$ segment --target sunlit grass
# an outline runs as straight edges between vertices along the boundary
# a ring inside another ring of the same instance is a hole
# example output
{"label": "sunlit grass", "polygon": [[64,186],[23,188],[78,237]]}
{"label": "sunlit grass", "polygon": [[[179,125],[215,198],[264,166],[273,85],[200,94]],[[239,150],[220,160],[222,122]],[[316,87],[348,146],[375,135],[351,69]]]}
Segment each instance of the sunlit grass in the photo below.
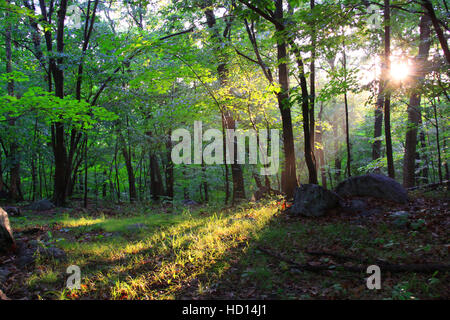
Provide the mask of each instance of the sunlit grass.
{"label": "sunlit grass", "polygon": [[[61,287],[52,291],[53,297],[62,298],[143,299],[175,299],[190,282],[202,277],[198,284],[200,292],[229,268],[226,258],[234,249],[245,250],[250,240],[256,236],[279,209],[274,202],[256,207],[247,205],[226,213],[218,211],[207,215],[184,210],[180,215],[166,214],[145,214],[128,217],[107,218],[103,216],[95,218],[85,216],[73,217],[63,214],[47,219],[35,219],[30,223],[17,218],[12,221],[15,228],[25,228],[31,226],[57,225],[54,236],[66,239],[56,244],[68,253],[68,260],[63,264],[56,261],[42,261],[46,264],[47,274],[34,274],[29,278],[34,287],[48,283],[50,274],[59,272],[69,265],[77,265],[81,268],[83,289],[72,293]],[[89,234],[93,236],[87,240],[82,239]],[[129,226],[140,225],[138,229]]]}

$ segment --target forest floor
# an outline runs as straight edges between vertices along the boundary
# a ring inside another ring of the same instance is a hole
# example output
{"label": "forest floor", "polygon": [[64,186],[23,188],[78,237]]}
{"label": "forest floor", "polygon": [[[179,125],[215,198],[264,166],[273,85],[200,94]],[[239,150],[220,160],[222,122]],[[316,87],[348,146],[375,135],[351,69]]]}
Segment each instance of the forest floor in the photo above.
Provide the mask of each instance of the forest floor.
{"label": "forest floor", "polygon": [[[324,217],[316,218],[294,217],[281,210],[279,201],[273,200],[225,208],[208,206],[184,207],[133,205],[113,205],[80,209],[75,202],[73,208],[57,209],[41,213],[25,211],[20,217],[11,217],[11,223],[17,240],[25,244],[33,242],[45,248],[57,247],[66,253],[64,260],[38,254],[34,263],[23,267],[18,266],[16,256],[0,257],[0,265],[10,271],[3,284],[3,292],[11,299],[450,299],[450,272],[398,273],[381,270],[381,290],[369,290],[366,286],[367,272],[346,272],[338,265],[351,266],[366,259],[398,264],[414,264],[449,263],[450,240],[448,232],[450,224],[448,191],[426,193],[415,193],[408,204],[400,205],[369,198],[369,206],[378,210],[366,215],[336,210]],[[70,290],[66,288],[67,275],[66,270],[69,265],[78,265],[81,271],[81,289]],[[315,271],[300,270],[294,264],[314,266],[329,265],[329,270]],[[409,211],[409,217],[393,217],[392,212]]]}

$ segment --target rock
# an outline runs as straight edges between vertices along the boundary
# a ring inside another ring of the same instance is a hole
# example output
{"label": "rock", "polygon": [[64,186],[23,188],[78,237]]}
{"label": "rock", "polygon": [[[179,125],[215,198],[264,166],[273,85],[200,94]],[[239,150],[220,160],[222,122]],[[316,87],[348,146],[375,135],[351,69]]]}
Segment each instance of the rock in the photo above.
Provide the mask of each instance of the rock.
{"label": "rock", "polygon": [[182,201],[182,204],[188,206],[192,206],[197,205],[199,204],[195,201],[190,199],[186,199]]}
{"label": "rock", "polygon": [[377,208],[374,208],[370,209],[366,209],[361,212],[360,215],[364,217],[367,217],[380,214],[383,212],[381,209]]}
{"label": "rock", "polygon": [[366,175],[353,177],[349,178],[342,182],[336,187],[335,191],[340,197],[359,196],[379,198],[389,200],[400,203],[405,203],[408,201],[407,192],[398,182],[386,176],[378,174],[368,174]]}
{"label": "rock", "polygon": [[35,260],[35,253],[37,249],[37,243],[39,243],[35,240],[32,240],[28,242],[23,241],[18,239],[17,244],[17,263],[20,268],[23,268],[29,265],[34,264]]}
{"label": "rock", "polygon": [[366,201],[358,199],[353,199],[349,201],[343,201],[345,202],[341,205],[346,213],[353,215],[359,215],[363,217],[367,217],[381,213],[381,210],[378,208],[369,208],[368,204]]}
{"label": "rock", "polygon": [[305,184],[297,188],[295,192],[294,198],[294,202],[290,210],[291,214],[300,214],[306,216],[312,216],[316,217],[321,216],[325,214],[327,210],[338,207],[339,205],[339,196],[333,192],[326,189],[320,186],[311,184]]}
{"label": "rock", "polygon": [[350,206],[351,210],[356,211],[361,211],[366,209],[367,207],[367,203],[365,201],[361,200],[351,200],[350,202]]}
{"label": "rock", "polygon": [[16,207],[8,206],[10,207],[6,207],[2,208],[8,213],[8,215],[12,217],[19,216],[21,215],[21,211],[20,208]]}
{"label": "rock", "polygon": [[7,253],[15,250],[15,243],[11,227],[10,226],[8,215],[1,207],[0,210],[0,252]]}
{"label": "rock", "polygon": [[64,250],[54,247],[48,247],[43,243],[36,240],[32,240],[26,243],[24,242],[18,243],[19,250],[17,255],[18,267],[23,268],[34,264],[37,256],[59,260],[66,260],[67,256]]}
{"label": "rock", "polygon": [[55,206],[53,203],[46,199],[44,199],[39,201],[38,201],[31,204],[26,207],[27,209],[35,211],[46,211],[55,208]]}
{"label": "rock", "polygon": [[391,213],[391,217],[396,218],[408,218],[409,216],[409,212],[405,211],[396,211],[398,212]]}
{"label": "rock", "polygon": [[391,213],[390,216],[393,220],[393,224],[397,226],[398,227],[404,227],[408,224],[409,220],[409,212],[403,211],[396,211],[398,212]]}

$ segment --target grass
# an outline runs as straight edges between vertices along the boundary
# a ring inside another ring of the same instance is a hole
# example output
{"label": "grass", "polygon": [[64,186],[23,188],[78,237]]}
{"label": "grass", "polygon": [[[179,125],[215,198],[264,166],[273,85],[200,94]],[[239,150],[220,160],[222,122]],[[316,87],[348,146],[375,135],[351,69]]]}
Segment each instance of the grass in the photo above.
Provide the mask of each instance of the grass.
{"label": "grass", "polygon": [[[382,290],[368,290],[365,285],[367,275],[337,271],[314,273],[295,270],[289,264],[262,253],[257,247],[262,247],[300,263],[312,262],[305,250],[325,248],[336,253],[378,258],[393,262],[412,263],[420,255],[438,262],[440,258],[448,261],[448,252],[443,252],[441,241],[435,241],[430,232],[420,226],[415,228],[413,223],[408,227],[392,225],[385,221],[363,225],[339,218],[323,219],[294,219],[281,214],[276,200],[258,204],[250,203],[232,208],[201,207],[195,210],[171,210],[180,214],[142,207],[130,207],[119,215],[111,217],[101,213],[91,216],[85,212],[73,210],[42,216],[29,214],[11,218],[13,229],[20,233],[38,225],[46,229],[41,236],[47,243],[64,249],[68,257],[65,262],[39,257],[34,269],[22,278],[25,288],[16,282],[8,294],[18,298],[26,291],[34,298],[43,299],[180,299],[184,298],[275,299],[431,299],[448,297],[448,274],[419,275],[412,273],[382,275]],[[82,275],[82,289],[72,290],[65,288],[66,268],[71,265],[79,265]],[[316,258],[315,262],[332,263],[328,257]]]}
{"label": "grass", "polygon": [[[83,288],[77,292],[69,292],[67,297],[125,299],[175,299],[179,291],[202,274],[208,274],[206,278],[220,277],[229,266],[225,258],[235,249],[243,245],[262,229],[277,211],[277,207],[272,202],[258,208],[242,207],[232,212],[212,212],[207,215],[197,212],[186,211],[179,215],[154,213],[127,217],[108,218],[104,217],[91,218],[85,216],[71,217],[67,214],[56,213],[53,217],[38,218],[29,216],[10,219],[14,230],[22,231],[34,226],[50,226],[51,241],[67,252],[68,260],[63,264],[57,261],[38,261],[38,268],[45,268],[45,272],[33,273],[27,280],[27,284],[34,289],[39,286],[47,288],[49,283],[59,282],[59,287],[51,288],[43,297],[54,298],[63,296],[65,275],[60,272],[70,265],[76,265],[81,268]],[[209,286],[208,280],[205,284],[198,283],[199,289],[202,285]],[[129,228],[139,223],[139,229]],[[59,272],[60,277],[54,276]]]}

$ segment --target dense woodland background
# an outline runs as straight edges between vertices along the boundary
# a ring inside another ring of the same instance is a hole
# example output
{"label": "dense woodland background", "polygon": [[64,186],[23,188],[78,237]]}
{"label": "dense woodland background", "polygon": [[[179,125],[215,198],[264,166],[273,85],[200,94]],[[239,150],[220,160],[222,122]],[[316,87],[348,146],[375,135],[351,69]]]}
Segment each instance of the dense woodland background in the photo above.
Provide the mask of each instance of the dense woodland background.
{"label": "dense woodland background", "polygon": [[[0,196],[11,201],[50,199],[58,206],[65,206],[70,199],[118,201],[158,201],[192,199],[198,202],[234,203],[241,199],[250,198],[256,190],[279,190],[291,198],[298,183],[320,184],[331,189],[346,177],[378,171],[396,179],[408,188],[448,180],[449,70],[448,26],[449,8],[445,0],[392,1],[246,0],[136,1],[1,0],[0,96]],[[171,132],[179,127],[192,130],[194,121],[202,121],[204,127],[220,129],[279,129],[281,133],[281,167],[278,175],[263,177],[255,165],[173,165],[171,158]]]}

